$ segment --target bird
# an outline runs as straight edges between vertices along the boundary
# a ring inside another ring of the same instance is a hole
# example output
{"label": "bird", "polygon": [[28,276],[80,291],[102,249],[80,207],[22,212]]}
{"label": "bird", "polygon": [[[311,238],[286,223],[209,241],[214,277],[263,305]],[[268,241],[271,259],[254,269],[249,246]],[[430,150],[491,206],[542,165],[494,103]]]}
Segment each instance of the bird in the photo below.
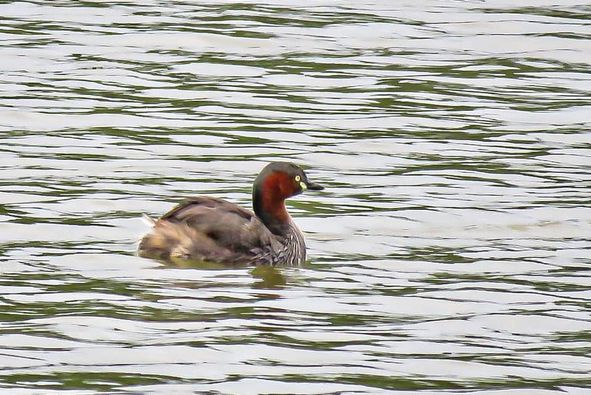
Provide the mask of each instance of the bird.
{"label": "bird", "polygon": [[197,196],[186,199],[157,220],[150,219],[152,226],[152,230],[141,239],[138,249],[138,256],[174,262],[178,260],[238,265],[300,266],[306,259],[306,247],[303,234],[294,223],[285,206],[285,200],[308,190],[318,191],[325,189],[321,185],[311,182],[304,171],[298,166],[290,162],[271,162],[264,167],[253,183],[252,196],[253,212],[222,199],[208,196]]}

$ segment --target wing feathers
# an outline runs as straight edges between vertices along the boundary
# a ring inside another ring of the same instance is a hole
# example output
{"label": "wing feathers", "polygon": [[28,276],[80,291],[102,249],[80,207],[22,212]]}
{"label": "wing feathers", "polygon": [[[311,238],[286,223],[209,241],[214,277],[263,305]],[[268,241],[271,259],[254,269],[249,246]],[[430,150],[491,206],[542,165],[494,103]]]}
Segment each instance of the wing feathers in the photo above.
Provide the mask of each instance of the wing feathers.
{"label": "wing feathers", "polygon": [[156,222],[151,232],[142,239],[139,249],[140,255],[160,259],[167,259],[176,258],[226,263],[248,263],[274,244],[273,235],[252,212],[241,208],[224,200],[208,197],[194,197],[183,202],[167,213]]}

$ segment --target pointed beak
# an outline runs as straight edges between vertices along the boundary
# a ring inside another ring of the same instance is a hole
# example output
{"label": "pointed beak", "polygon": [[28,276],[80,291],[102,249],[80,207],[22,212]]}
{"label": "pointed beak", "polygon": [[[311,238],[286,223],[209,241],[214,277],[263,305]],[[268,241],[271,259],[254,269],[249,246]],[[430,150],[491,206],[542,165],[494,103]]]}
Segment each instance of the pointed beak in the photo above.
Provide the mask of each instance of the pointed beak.
{"label": "pointed beak", "polygon": [[308,190],[323,190],[324,188],[324,187],[318,184],[313,183],[308,181],[306,185]]}

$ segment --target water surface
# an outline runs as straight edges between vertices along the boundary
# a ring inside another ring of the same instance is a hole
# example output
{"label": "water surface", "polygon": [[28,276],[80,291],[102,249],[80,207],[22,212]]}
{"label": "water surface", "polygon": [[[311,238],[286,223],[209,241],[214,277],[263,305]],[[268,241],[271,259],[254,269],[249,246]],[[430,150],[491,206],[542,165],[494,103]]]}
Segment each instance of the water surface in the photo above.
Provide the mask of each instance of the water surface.
{"label": "water surface", "polygon": [[[307,393],[540,394],[590,394],[591,180],[591,48],[588,4],[580,0],[521,2],[501,1],[346,2],[321,0],[299,3],[280,1],[73,2],[69,1],[4,2],[0,9],[0,390],[6,393]],[[134,256],[137,241],[146,230],[140,214],[161,215],[187,195],[210,194],[250,207],[250,186],[259,170],[271,160],[289,160],[306,167],[311,178],[327,187],[323,192],[302,195],[289,202],[289,210],[307,237],[310,262],[299,269],[174,267]]]}

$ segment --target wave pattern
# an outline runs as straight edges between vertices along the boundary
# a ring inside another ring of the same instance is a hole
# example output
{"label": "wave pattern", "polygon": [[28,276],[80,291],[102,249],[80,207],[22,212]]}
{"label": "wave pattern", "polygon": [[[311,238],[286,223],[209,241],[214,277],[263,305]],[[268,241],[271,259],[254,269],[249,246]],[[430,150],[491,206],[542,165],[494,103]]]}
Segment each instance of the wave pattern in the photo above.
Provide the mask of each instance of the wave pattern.
{"label": "wave pattern", "polygon": [[[0,291],[0,389],[19,394],[38,389],[51,393],[118,391],[145,393],[392,393],[421,390],[423,394],[459,391],[468,394],[583,393],[591,384],[589,372],[591,209],[591,98],[589,7],[584,1],[538,1],[518,6],[509,1],[401,2],[337,2],[221,2],[147,1],[141,3],[52,1],[9,2],[1,5],[0,48]],[[251,182],[265,163],[275,159],[296,161],[327,189],[291,200],[289,209],[307,236],[312,261],[302,269],[226,269],[169,267],[134,256],[135,244],[145,230],[139,218],[142,212],[158,216],[187,194],[212,194],[249,206]]]}

